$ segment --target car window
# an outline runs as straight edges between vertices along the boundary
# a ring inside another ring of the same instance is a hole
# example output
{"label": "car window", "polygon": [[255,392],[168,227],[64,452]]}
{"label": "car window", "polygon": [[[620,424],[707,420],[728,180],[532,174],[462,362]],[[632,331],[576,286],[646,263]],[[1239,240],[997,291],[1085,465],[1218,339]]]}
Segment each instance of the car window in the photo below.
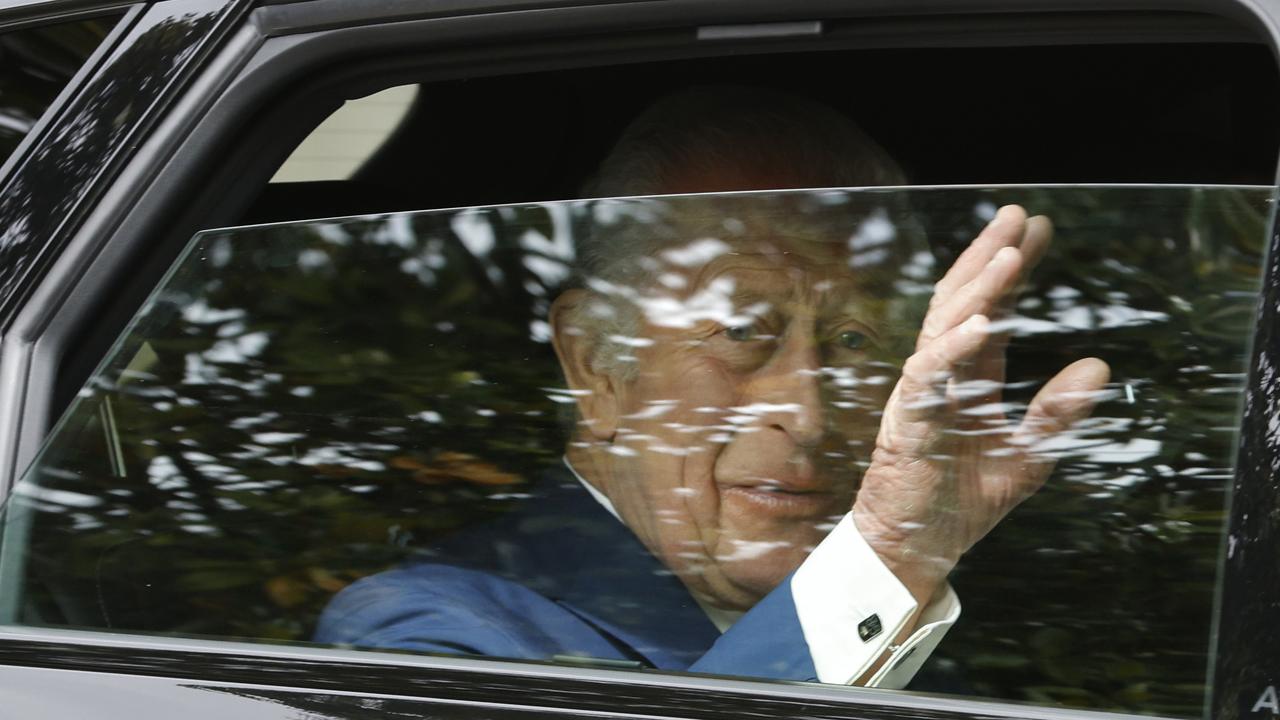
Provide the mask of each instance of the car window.
{"label": "car window", "polygon": [[290,155],[270,180],[274,183],[347,180],[385,143],[407,115],[418,93],[417,85],[403,85],[383,90],[368,96],[348,101],[316,127]]}
{"label": "car window", "polygon": [[87,19],[0,32],[0,165],[9,157],[66,85],[117,22],[118,17]]}
{"label": "car window", "polygon": [[464,208],[212,230],[197,234],[80,393],[4,507],[0,607],[6,624],[300,642],[566,664],[878,686],[1185,717],[1199,715],[1205,698],[1212,602],[1246,359],[1273,187],[1065,186],[822,189],[665,195]]}

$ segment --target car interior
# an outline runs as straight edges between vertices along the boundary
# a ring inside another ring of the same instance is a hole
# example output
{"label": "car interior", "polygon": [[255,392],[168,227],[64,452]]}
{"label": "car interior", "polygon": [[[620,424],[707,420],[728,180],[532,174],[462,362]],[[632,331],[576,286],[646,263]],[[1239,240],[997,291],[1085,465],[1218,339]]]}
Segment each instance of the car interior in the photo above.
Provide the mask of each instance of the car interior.
{"label": "car interior", "polygon": [[245,224],[338,215],[553,200],[573,198],[630,119],[661,96],[689,86],[727,84],[782,88],[819,100],[852,117],[906,169],[912,184],[1153,183],[1270,184],[1280,140],[1274,96],[1263,90],[1280,82],[1266,49],[1259,45],[1104,45],[1014,48],[889,49],[753,55],[626,65],[451,81],[425,85],[401,125],[349,180],[335,183],[269,184],[236,221]]}
{"label": "car interior", "polygon": [[[1033,33],[1031,46],[967,47],[951,36],[925,48],[824,49],[801,51],[764,42],[688,59],[606,64],[598,58],[534,73],[483,68],[473,75],[451,71],[448,79],[428,79],[440,71],[414,70],[415,59],[376,57],[299,81],[285,103],[260,109],[219,167],[204,170],[183,216],[168,224],[162,252],[142,258],[133,278],[159,278],[181,246],[199,229],[373,213],[573,199],[631,118],[658,98],[683,88],[721,84],[782,88],[826,103],[851,117],[906,170],[911,185],[973,184],[1170,183],[1267,185],[1273,183],[1280,142],[1280,100],[1266,89],[1280,87],[1280,75],[1268,49],[1219,19],[1196,17],[1176,21],[1177,33],[1084,44]],[[394,132],[348,179],[268,184],[267,180],[308,133],[345,101],[403,84],[420,84],[416,99]],[[53,407],[65,407],[101,354],[131,314],[153,283],[132,281],[120,289],[77,343],[87,352],[70,353],[60,370]]]}
{"label": "car interior", "polygon": [[[485,50],[459,50],[445,63],[411,52],[387,55],[365,47],[296,76],[271,99],[252,108],[212,151],[225,151],[174,192],[186,192],[191,201],[173,211],[115,291],[75,333],[74,352],[65,352],[57,371],[50,423],[67,406],[193,234],[208,229],[396,212],[575,199],[628,122],[656,100],[674,91],[715,84],[782,89],[820,101],[851,117],[905,169],[911,185],[1274,185],[1280,148],[1280,73],[1270,49],[1233,23],[1205,16],[1169,13],[1151,31],[1094,32],[1094,26],[1053,25],[1049,17],[1025,33],[1017,20],[993,17],[1000,32],[972,36],[920,22],[883,37],[850,21],[829,21],[816,38],[745,39],[730,28],[728,42],[692,44],[688,32],[630,38],[592,38],[538,50],[534,61],[522,62],[515,51],[500,63],[469,62]],[[404,84],[419,88],[402,121],[346,179],[267,182],[294,149],[341,103]],[[131,559],[125,553],[109,561],[126,578]],[[909,47],[900,39],[909,31],[917,34]],[[1144,17],[1123,26],[1148,27]],[[980,686],[975,694],[1001,694]]]}

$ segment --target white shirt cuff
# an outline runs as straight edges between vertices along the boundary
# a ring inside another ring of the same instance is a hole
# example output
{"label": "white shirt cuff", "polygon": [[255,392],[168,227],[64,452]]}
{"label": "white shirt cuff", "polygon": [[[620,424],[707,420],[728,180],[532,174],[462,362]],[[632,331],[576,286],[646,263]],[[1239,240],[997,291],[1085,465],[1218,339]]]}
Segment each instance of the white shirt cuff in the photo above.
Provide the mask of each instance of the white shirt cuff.
{"label": "white shirt cuff", "polygon": [[[792,576],[791,587],[795,608],[820,682],[851,685],[884,655],[918,607],[914,598],[878,557],[858,531],[848,513],[816,548]],[[906,686],[958,618],[961,610],[958,598],[949,584],[941,598],[932,601],[921,614],[917,628],[904,643],[894,648],[866,686],[899,689]]]}

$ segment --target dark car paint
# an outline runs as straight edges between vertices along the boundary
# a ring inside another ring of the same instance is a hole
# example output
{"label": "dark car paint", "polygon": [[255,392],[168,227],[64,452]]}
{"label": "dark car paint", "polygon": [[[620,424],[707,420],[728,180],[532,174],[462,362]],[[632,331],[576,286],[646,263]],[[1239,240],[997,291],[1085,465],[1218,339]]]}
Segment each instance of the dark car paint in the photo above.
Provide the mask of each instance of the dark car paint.
{"label": "dark car paint", "polygon": [[245,0],[223,3],[200,0],[169,0],[154,4],[131,25],[115,51],[107,57],[98,73],[82,88],[35,148],[20,159],[7,178],[0,178],[0,292],[0,333],[10,323],[20,303],[70,238],[75,228],[110,184],[112,177],[189,79],[194,67],[211,52],[248,7]]}
{"label": "dark car paint", "polygon": [[[0,717],[29,707],[36,717],[130,717],[160,715],[269,717],[522,717],[551,715],[722,718],[752,716],[812,718],[1064,718],[1081,713],[923,696],[887,695],[824,688],[541,668],[499,662],[410,658],[401,663],[330,657],[316,650],[245,646],[231,652],[218,642],[109,642],[97,634],[62,634],[31,629],[0,635]],[[212,54],[248,16],[249,0],[167,0],[131,10],[115,48],[0,184],[0,335],[5,329],[121,169]],[[1280,682],[1280,576],[1276,532],[1280,524],[1280,434],[1271,425],[1280,414],[1280,339],[1275,337],[1280,288],[1280,237],[1273,237],[1252,362],[1223,583],[1212,718],[1266,717],[1251,711],[1260,692]],[[397,17],[422,16],[426,11],[474,14],[510,8],[508,4],[458,3],[448,8],[427,2],[383,8]],[[95,7],[85,2],[41,2],[7,9],[0,19],[29,22],[36,11],[53,16]],[[1256,12],[1274,36],[1280,1],[1235,5],[1236,13]],[[1183,8],[1213,7],[1214,3],[1176,3]],[[1059,3],[1059,10],[1079,9],[1083,3]],[[287,11],[306,18],[305,3]],[[932,9],[946,11],[948,3],[936,2]]]}
{"label": "dark car paint", "polygon": [[[165,708],[198,707],[206,692],[222,693],[280,707],[280,717],[302,717],[371,718],[426,717],[466,720],[501,717],[515,720],[564,714],[603,718],[704,718],[708,720],[775,718],[897,720],[954,718],[958,720],[1066,720],[1080,714],[1069,710],[902,693],[887,697],[875,691],[823,687],[799,683],[767,683],[589,668],[578,669],[526,663],[404,656],[404,663],[395,663],[395,655],[307,648],[282,648],[221,643],[204,647],[199,641],[135,638],[55,631],[55,640],[41,639],[36,631],[0,632],[0,688],[25,687],[23,694],[34,698],[65,695],[74,685],[93,683],[125,696],[143,692]],[[1097,712],[1098,720],[1126,716]],[[111,675],[112,682],[103,684],[101,672]],[[64,707],[86,707],[66,699]]]}
{"label": "dark car paint", "polygon": [[1280,690],[1280,424],[1280,305],[1280,235],[1273,216],[1268,261],[1260,300],[1236,466],[1222,565],[1211,716],[1225,720],[1263,716],[1253,711],[1266,689]]}

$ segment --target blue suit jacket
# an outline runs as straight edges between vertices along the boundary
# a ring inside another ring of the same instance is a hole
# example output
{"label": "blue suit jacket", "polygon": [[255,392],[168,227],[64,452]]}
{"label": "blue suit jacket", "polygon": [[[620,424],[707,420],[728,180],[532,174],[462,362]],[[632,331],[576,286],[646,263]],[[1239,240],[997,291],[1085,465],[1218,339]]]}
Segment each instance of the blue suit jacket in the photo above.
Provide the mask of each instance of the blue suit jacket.
{"label": "blue suit jacket", "polygon": [[486,526],[461,532],[423,553],[423,559],[361,580],[340,593],[323,612],[315,638],[317,642],[508,658],[548,660],[566,656],[625,661],[662,669],[809,681],[817,677],[797,617],[788,581],[783,583],[721,636],[680,581],[643,547],[634,535],[594,500],[570,473],[562,471],[543,479],[519,508]]}

